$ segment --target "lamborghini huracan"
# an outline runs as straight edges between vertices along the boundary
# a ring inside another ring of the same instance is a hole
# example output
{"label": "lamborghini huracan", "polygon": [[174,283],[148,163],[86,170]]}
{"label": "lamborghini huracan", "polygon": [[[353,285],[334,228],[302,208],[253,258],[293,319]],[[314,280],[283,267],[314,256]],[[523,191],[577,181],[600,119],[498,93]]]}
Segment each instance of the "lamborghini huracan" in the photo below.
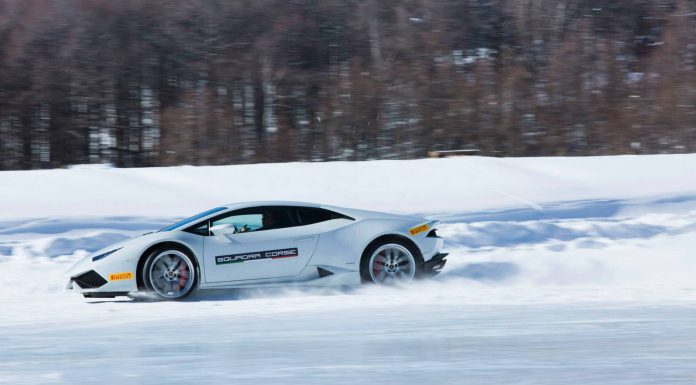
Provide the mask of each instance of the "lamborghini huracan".
{"label": "lamborghini huracan", "polygon": [[372,284],[390,285],[409,282],[415,279],[431,277],[439,273],[445,264],[447,254],[442,252],[444,240],[435,232],[438,221],[421,218],[308,203],[274,201],[230,204],[211,209],[180,221],[158,231],[132,238],[97,251],[76,263],[67,273],[67,288],[90,298],[125,296],[134,297],[146,293],[160,299],[171,300],[183,299],[196,290],[228,288],[248,288],[290,286],[322,286]]}

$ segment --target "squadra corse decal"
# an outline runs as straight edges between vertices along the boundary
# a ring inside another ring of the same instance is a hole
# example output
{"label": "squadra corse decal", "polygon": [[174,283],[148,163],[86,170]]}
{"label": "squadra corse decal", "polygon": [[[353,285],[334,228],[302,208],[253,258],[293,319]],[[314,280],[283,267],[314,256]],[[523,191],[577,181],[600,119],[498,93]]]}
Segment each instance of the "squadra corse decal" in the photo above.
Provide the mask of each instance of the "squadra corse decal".
{"label": "squadra corse decal", "polygon": [[246,253],[229,255],[217,256],[215,258],[216,265],[227,264],[266,259],[277,259],[295,257],[299,256],[297,248],[289,248],[287,249],[283,249]]}
{"label": "squadra corse decal", "polygon": [[420,233],[427,231],[429,228],[430,227],[426,224],[424,224],[410,229],[409,232],[411,236],[414,236]]}

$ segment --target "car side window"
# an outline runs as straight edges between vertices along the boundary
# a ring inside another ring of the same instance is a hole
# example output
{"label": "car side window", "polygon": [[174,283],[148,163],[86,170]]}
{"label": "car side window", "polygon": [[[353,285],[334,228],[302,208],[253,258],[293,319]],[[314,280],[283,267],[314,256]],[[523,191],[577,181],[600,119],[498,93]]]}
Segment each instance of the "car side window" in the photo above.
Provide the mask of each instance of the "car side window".
{"label": "car side window", "polygon": [[234,230],[233,233],[239,233],[255,231],[262,227],[262,221],[263,213],[240,213],[235,215],[231,215],[215,220],[211,221],[211,229],[218,230],[229,228]]}
{"label": "car side window", "polygon": [[333,219],[343,218],[348,219],[353,219],[344,215],[328,210],[320,208],[308,207],[296,207],[294,211],[298,221],[299,225],[308,225],[322,222],[327,221]]}
{"label": "car side window", "polygon": [[294,224],[288,214],[287,210],[281,207],[257,207],[247,209],[237,210],[219,218],[215,218],[211,221],[210,228],[211,233],[219,232],[220,233],[231,234],[251,232],[271,230],[290,227]]}
{"label": "car side window", "polygon": [[331,214],[327,211],[322,209],[306,207],[299,207],[295,209],[295,211],[300,225],[308,225],[326,221],[331,219]]}

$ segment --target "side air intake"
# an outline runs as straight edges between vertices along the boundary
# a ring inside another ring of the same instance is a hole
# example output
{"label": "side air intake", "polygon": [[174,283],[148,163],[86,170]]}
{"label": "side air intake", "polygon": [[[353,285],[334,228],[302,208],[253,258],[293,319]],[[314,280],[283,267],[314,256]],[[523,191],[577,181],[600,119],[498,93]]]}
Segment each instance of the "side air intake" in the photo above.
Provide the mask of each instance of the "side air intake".
{"label": "side air intake", "polygon": [[317,267],[319,276],[321,278],[323,278],[327,276],[333,275],[334,273],[328,270],[324,269],[320,267]]}
{"label": "side air intake", "polygon": [[91,270],[78,276],[72,278],[72,280],[82,288],[85,289],[91,289],[98,288],[106,284],[108,282],[104,278],[94,271]]}

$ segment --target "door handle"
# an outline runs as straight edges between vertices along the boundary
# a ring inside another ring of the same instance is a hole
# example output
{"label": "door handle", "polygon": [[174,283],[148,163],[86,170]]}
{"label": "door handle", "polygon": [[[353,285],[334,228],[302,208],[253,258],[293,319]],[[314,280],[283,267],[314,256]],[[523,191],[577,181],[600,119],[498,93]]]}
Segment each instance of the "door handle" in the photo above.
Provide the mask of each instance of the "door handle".
{"label": "door handle", "polygon": [[316,237],[314,236],[303,236],[305,237],[301,237],[295,238],[292,240],[295,242],[305,240],[313,239]]}

